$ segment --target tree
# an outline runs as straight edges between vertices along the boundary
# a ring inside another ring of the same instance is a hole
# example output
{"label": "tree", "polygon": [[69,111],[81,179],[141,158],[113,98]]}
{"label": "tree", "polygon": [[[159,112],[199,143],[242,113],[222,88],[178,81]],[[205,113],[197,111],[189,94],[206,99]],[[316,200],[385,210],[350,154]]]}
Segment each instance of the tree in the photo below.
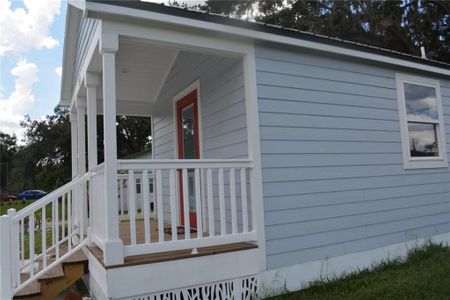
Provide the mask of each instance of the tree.
{"label": "tree", "polygon": [[28,115],[21,124],[25,130],[25,134],[24,145],[20,147],[14,157],[11,170],[11,174],[8,184],[10,189],[15,192],[19,192],[25,189],[41,189],[50,191],[60,186],[71,179],[71,141],[69,117],[67,109],[57,106],[52,115],[47,115],[45,119],[32,120]]}
{"label": "tree", "polygon": [[0,192],[7,192],[7,182],[9,177],[9,173],[11,169],[11,164],[16,153],[18,149],[17,143],[17,139],[15,135],[9,135],[0,131]]}
{"label": "tree", "polygon": [[304,1],[296,0],[270,0],[236,1],[209,0],[198,8],[215,13],[229,14],[239,18],[246,17],[261,22],[344,39],[411,54],[416,56],[420,55],[420,46],[425,46],[429,58],[437,59],[446,62],[450,62],[450,1],[428,0],[376,1],[366,0],[308,0]]}

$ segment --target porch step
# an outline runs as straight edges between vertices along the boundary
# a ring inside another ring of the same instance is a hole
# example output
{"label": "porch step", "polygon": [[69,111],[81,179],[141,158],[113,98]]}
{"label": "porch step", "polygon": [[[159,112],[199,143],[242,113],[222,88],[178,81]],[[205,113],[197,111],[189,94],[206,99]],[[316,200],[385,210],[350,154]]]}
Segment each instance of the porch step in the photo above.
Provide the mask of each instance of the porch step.
{"label": "porch step", "polygon": [[[42,299],[52,299],[62,292],[64,290],[73,284],[80,278],[88,272],[88,259],[81,250],[80,250],[70,256],[65,260],[48,271],[38,279],[34,281],[29,285],[19,291],[14,295],[14,299],[31,299],[35,300]],[[21,280],[23,282],[29,278],[29,273],[21,273]],[[51,263],[52,259],[48,261]]]}

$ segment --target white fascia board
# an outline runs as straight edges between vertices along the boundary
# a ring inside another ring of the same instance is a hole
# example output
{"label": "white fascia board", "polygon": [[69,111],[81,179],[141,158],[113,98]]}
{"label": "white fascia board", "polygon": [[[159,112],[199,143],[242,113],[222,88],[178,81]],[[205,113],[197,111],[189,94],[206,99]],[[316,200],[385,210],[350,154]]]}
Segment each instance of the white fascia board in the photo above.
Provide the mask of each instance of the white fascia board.
{"label": "white fascia board", "polygon": [[74,69],[74,64],[76,52],[76,44],[78,36],[78,29],[81,17],[81,12],[75,7],[70,3],[68,3],[67,14],[65,28],[65,33],[63,51],[62,69],[62,73],[60,95],[60,100],[59,104],[66,106],[70,104],[72,88],[72,84]]}
{"label": "white fascia board", "polygon": [[86,5],[86,1],[84,0],[69,0],[68,3],[68,4],[73,6],[81,10],[81,11],[85,11]]}
{"label": "white fascia board", "polygon": [[234,35],[256,40],[260,40],[273,42],[315,50],[368,60],[392,65],[402,67],[409,68],[441,75],[450,76],[450,70],[448,69],[418,63],[382,55],[330,45],[323,43],[315,42],[268,33],[255,30],[245,29],[211,22],[196,20],[148,11],[98,3],[90,2],[86,2],[86,9],[88,11],[146,19],[181,26],[185,26],[202,30],[207,30]]}

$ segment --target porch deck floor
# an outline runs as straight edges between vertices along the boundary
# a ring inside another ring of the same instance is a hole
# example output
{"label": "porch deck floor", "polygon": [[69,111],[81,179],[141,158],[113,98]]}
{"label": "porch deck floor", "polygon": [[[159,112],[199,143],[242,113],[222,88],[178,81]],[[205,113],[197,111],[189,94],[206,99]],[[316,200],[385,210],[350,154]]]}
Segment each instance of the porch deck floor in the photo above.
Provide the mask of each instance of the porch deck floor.
{"label": "porch deck floor", "polygon": [[[197,253],[192,253],[191,249],[164,252],[131,256],[125,257],[124,264],[118,265],[108,266],[105,268],[116,268],[137,265],[154,263],[173,260],[184,259],[216,254],[253,249],[258,247],[253,243],[243,242],[214,246],[197,248]],[[121,222],[119,228],[119,234],[125,245],[131,245],[130,222]],[[144,220],[136,220],[136,239],[138,245],[144,243]],[[96,257],[99,262],[103,265],[103,252],[98,246],[93,245],[88,247],[91,253]],[[151,242],[158,242],[158,228],[157,221],[151,220],[150,228],[151,230]],[[171,241],[172,239],[171,234],[165,233],[164,238],[165,241]],[[184,234],[178,234],[177,237],[179,240],[184,239]],[[191,238],[197,237],[197,233],[191,233]],[[170,228],[170,224],[167,224],[163,227]],[[204,236],[208,236],[208,233],[204,233]]]}
{"label": "porch deck floor", "polygon": [[[125,245],[131,245],[131,241],[130,222],[125,221],[120,223],[119,228],[119,235]],[[145,239],[145,227],[144,220],[136,220],[136,243],[140,244],[144,243]],[[158,224],[157,220],[151,219],[150,222],[150,241],[154,243],[159,241],[158,234],[159,236]],[[172,241],[172,235],[165,232],[164,237],[164,241]],[[185,234],[178,234],[177,239],[181,240],[185,238]],[[190,234],[191,238],[196,238],[198,233],[191,232]],[[167,229],[171,228],[170,224],[164,224],[164,229]],[[209,235],[206,231],[203,235]]]}

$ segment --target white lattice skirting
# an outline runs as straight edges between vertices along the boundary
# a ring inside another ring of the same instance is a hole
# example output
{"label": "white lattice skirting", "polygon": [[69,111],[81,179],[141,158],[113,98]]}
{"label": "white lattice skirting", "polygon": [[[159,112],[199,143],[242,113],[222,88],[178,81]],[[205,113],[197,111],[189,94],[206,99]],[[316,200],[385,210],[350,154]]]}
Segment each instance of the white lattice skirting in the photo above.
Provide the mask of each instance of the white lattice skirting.
{"label": "white lattice skirting", "polygon": [[227,300],[231,299],[236,300],[246,300],[257,299],[258,287],[256,275],[251,277],[239,278],[225,281],[210,283],[203,285],[162,292],[140,297],[134,298],[134,300]]}

